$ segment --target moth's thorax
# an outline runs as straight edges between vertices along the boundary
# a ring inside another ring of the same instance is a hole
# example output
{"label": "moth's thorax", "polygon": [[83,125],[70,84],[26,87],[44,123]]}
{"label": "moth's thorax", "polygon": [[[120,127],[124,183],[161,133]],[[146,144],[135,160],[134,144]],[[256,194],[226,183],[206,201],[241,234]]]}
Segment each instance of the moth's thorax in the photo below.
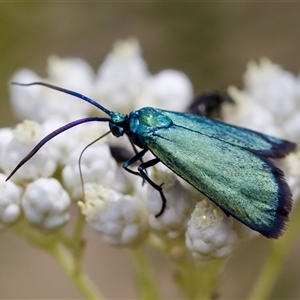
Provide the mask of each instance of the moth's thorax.
{"label": "moth's thorax", "polygon": [[164,114],[161,110],[149,107],[146,107],[139,110],[131,112],[129,116],[129,127],[130,131],[135,132],[141,131],[140,130],[149,132],[157,130],[159,128],[166,128],[170,127],[173,123],[171,119]]}
{"label": "moth's thorax", "polygon": [[170,127],[173,123],[171,119],[165,115],[162,110],[157,109],[149,107],[146,107],[139,110],[131,112],[128,117],[128,129],[125,133],[129,136],[133,143],[142,148],[147,147],[145,143],[148,137],[152,135],[157,130],[162,128],[166,128]]}

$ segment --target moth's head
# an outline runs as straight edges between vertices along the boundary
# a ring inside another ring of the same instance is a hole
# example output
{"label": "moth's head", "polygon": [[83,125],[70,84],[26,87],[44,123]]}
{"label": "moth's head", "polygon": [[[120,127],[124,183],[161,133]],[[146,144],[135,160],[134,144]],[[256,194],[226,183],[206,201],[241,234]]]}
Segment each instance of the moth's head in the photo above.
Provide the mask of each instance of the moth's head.
{"label": "moth's head", "polygon": [[121,113],[115,112],[111,112],[111,119],[109,122],[109,127],[113,135],[117,137],[123,136],[128,126],[128,116]]}

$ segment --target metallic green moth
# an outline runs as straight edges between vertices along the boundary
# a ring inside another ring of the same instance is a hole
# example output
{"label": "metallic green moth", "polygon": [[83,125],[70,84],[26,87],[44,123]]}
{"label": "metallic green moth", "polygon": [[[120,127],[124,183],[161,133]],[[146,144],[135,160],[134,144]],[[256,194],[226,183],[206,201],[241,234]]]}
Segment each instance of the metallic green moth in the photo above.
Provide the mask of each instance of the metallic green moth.
{"label": "metallic green moth", "polygon": [[[128,115],[110,111],[91,99],[78,93],[48,84],[39,82],[28,84],[17,84],[26,86],[33,85],[42,85],[77,97],[97,107],[109,116],[110,118],[90,117],[74,121],[54,131],[44,138],[17,166],[8,177],[8,179],[48,141],[65,130],[83,123],[93,121],[108,122],[110,130],[115,137],[127,135],[135,151],[136,155],[123,164],[124,169],[136,175],[140,176],[160,193],[162,200],[162,209],[156,216],[160,216],[165,209],[166,201],[161,185],[158,185],[149,178],[146,171],[147,168],[161,162],[219,206],[226,214],[230,215],[251,228],[270,238],[276,238],[280,236],[285,228],[292,205],[292,194],[284,178],[284,174],[274,163],[274,159],[282,158],[295,149],[296,144],[247,129],[231,125],[205,117],[147,107],[132,112]],[[143,163],[142,157],[149,150],[156,158]],[[130,170],[129,166],[137,161],[141,162],[137,171]],[[139,153],[135,146],[142,149]]]}

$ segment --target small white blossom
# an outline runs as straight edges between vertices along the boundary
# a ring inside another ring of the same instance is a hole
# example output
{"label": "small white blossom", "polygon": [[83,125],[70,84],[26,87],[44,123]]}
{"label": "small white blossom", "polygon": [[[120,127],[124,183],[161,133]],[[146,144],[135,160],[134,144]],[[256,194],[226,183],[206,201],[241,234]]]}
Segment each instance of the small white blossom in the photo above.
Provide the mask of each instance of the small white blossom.
{"label": "small white blossom", "polygon": [[[13,138],[13,133],[12,129],[8,128],[1,128],[0,131],[0,157],[1,157],[1,153],[3,150]],[[1,164],[1,158],[0,160],[0,169],[2,169]]]}
{"label": "small white blossom", "polygon": [[79,202],[78,205],[80,206],[82,213],[86,216],[86,220],[90,225],[94,229],[102,234],[104,241],[112,245],[131,247],[137,246],[144,242],[148,235],[147,212],[143,202],[134,197],[127,195],[123,195],[113,190],[105,188],[101,186],[93,184],[87,184],[85,187],[85,202]]}
{"label": "small white blossom", "polygon": [[[13,85],[10,87],[11,99],[13,106],[15,115],[21,119],[29,119],[40,122],[51,118],[64,120],[66,122],[87,116],[93,107],[89,104],[81,100],[66,94],[57,92],[45,87],[37,86],[24,87]],[[25,69],[21,70],[15,74],[11,80],[20,83],[30,83],[40,81],[46,82],[79,92],[87,94],[91,96],[94,75],[90,66],[84,60],[75,58],[73,59],[60,59],[51,55],[48,65],[49,78],[41,78],[32,71]]]}
{"label": "small white blossom", "polygon": [[3,147],[4,149],[6,145],[12,140],[13,136],[13,132],[11,128],[1,128],[0,131],[0,151],[2,151]]}
{"label": "small white blossom", "polygon": [[153,76],[148,78],[145,87],[140,95],[137,99],[136,109],[141,107],[150,106],[157,107],[163,109],[168,109],[176,111],[184,111],[188,106],[193,96],[193,88],[191,83],[187,76],[183,73],[179,71],[171,70],[164,70]]}
{"label": "small white blossom", "polygon": [[278,118],[278,124],[294,111],[295,105],[295,100],[300,100],[300,87],[298,79],[291,73],[284,70],[278,65],[265,58],[262,58],[259,65],[254,62],[250,62],[248,65],[247,71],[244,76],[245,87],[254,101],[267,109],[276,118]]}
{"label": "small white blossom", "polygon": [[[90,94],[93,90],[95,74],[91,66],[84,60],[80,58],[60,58],[56,56],[50,56],[48,60],[48,64],[47,68],[48,74],[48,79],[54,84],[59,84],[59,86],[81,93],[89,95],[92,97],[94,96]],[[80,105],[75,109],[79,111],[79,110],[83,109],[86,114],[89,110],[89,104],[83,104],[85,105]],[[73,109],[75,104],[79,104],[81,100],[74,100],[72,105],[68,107]]]}
{"label": "small white blossom", "polygon": [[283,159],[277,162],[280,168],[284,171],[286,180],[291,189],[293,197],[295,201],[299,199],[300,193],[300,152],[299,150],[295,153],[291,153]]}
{"label": "small white blossom", "polygon": [[226,122],[245,127],[282,138],[294,141],[295,142],[300,141],[300,116],[299,112],[300,104],[300,80],[291,73],[285,71],[279,66],[266,59],[262,59],[259,64],[253,62],[249,63],[244,79],[245,88],[241,91],[234,87],[230,87],[228,91],[231,96],[235,101],[235,105],[225,105],[223,108],[223,115]]}
{"label": "small white blossom", "polygon": [[136,97],[138,97],[144,85],[145,81],[148,76],[148,70],[145,62],[141,56],[141,52],[139,44],[137,40],[133,38],[122,41],[122,40],[115,42],[113,50],[106,58],[100,67],[97,76],[95,86],[97,97],[102,104],[109,104],[109,109],[126,113],[134,108],[133,102]]}
{"label": "small white blossom", "polygon": [[69,220],[70,215],[68,211],[71,201],[68,194],[57,180],[53,178],[40,178],[27,185],[21,200],[22,207],[24,211],[25,217],[29,222],[44,229],[54,229],[63,225]]}
{"label": "small white blossom", "polygon": [[[51,156],[55,159],[59,165],[63,165],[64,162],[69,153],[74,146],[72,142],[73,140],[73,131],[77,129],[75,128],[68,131],[60,134],[51,139],[47,145]],[[60,127],[65,126],[66,122],[60,119],[48,119],[41,125],[43,130],[44,136],[45,136],[51,133],[56,130]],[[69,146],[72,145],[73,147]]]}
{"label": "small white blossom", "polygon": [[17,220],[20,215],[21,210],[20,207],[20,201],[21,197],[22,189],[16,185],[11,181],[5,182],[6,175],[0,173],[0,229],[3,229],[7,227]]}
{"label": "small white blossom", "polygon": [[155,217],[161,210],[162,206],[162,199],[160,193],[147,183],[147,207],[150,212],[149,221],[152,230],[161,236],[166,236],[169,238],[177,238],[183,235],[188,221],[190,219],[190,215],[194,207],[194,205],[185,188],[180,183],[174,173],[168,169],[161,166],[155,166],[151,171],[151,178],[155,183],[159,185],[163,183],[162,187],[164,195],[167,201],[166,203],[166,207],[162,215]]}
{"label": "small white blossom", "polygon": [[223,116],[223,120],[228,123],[239,126],[262,132],[271,135],[282,137],[284,133],[283,134],[282,128],[275,125],[274,122],[274,118],[269,110],[264,107],[258,103],[254,102],[250,96],[244,91],[240,91],[235,87],[232,86],[228,88],[229,95],[234,99],[235,103],[222,106]]}
{"label": "small white blossom", "polygon": [[204,199],[197,203],[190,219],[186,233],[186,244],[195,259],[204,261],[214,259],[227,257],[231,254],[237,241],[237,237],[236,233],[232,228],[233,221],[232,218],[226,217],[224,213],[215,205],[210,201]]}
{"label": "small white blossom", "polygon": [[[10,99],[12,106],[14,114],[19,120],[29,119],[37,121],[41,121],[40,115],[40,111],[45,103],[41,92],[43,88],[39,86],[33,87],[24,87],[13,85],[9,85],[10,95]],[[21,69],[11,78],[11,82],[24,83],[28,83],[40,81],[42,80],[36,73],[31,70],[27,69]]]}
{"label": "small white blossom", "polygon": [[[66,164],[69,160],[69,154],[76,149],[81,151],[87,145],[101,136],[109,130],[107,123],[95,122],[88,123],[84,123],[69,129],[53,138],[50,143],[51,143],[51,150],[52,154],[58,161],[60,165]],[[62,126],[66,124],[64,121],[51,119],[44,122],[42,126],[46,135],[52,132]],[[95,143],[96,145],[107,141],[107,137],[105,137],[99,141]]]}
{"label": "small white blossom", "polygon": [[[98,143],[88,148],[82,157],[81,164],[81,168],[83,176],[84,183],[97,183],[107,187],[112,187],[115,182],[118,169],[116,161],[112,158],[108,144],[100,144]],[[82,198],[82,188],[79,173],[79,156],[82,151],[82,147],[78,147],[70,153],[65,166],[62,171],[62,175],[64,183],[71,195],[73,200],[78,200]]]}
{"label": "small white blossom", "polygon": [[[24,121],[23,123],[19,124],[13,132],[13,137],[0,154],[0,164],[5,173],[9,174],[17,165],[33,148],[41,139],[43,136],[43,131],[40,125],[31,121]],[[13,181],[22,183],[33,180],[39,177],[48,177],[52,175],[56,167],[56,162],[51,156],[47,147],[44,147],[34,155],[31,159],[18,170],[12,178]]]}
{"label": "small white blossom", "polygon": [[286,122],[282,124],[282,130],[284,131],[285,137],[285,138],[296,142],[299,144],[300,140],[300,106],[299,108],[297,107],[291,115],[284,121]]}
{"label": "small white blossom", "polygon": [[[61,59],[55,56],[50,56],[48,63],[48,73],[49,75],[46,81],[55,85],[84,94],[93,98],[93,88],[94,72],[87,62],[79,58],[67,58]],[[44,113],[43,120],[51,118],[59,118],[67,122],[87,116],[92,111],[93,106],[78,98],[45,88],[43,90],[45,100],[44,107]]]}

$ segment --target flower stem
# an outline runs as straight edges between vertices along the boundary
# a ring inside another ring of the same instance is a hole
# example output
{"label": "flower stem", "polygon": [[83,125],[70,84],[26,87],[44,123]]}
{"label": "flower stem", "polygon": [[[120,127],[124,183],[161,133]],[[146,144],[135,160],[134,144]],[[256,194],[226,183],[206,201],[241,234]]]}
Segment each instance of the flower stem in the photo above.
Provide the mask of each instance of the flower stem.
{"label": "flower stem", "polygon": [[55,232],[50,233],[46,233],[30,225],[29,225],[27,221],[20,219],[17,223],[12,226],[13,230],[18,234],[23,237],[29,242],[34,245],[45,250],[51,247],[56,243],[57,239],[57,233]]}
{"label": "flower stem", "polygon": [[136,267],[137,273],[137,281],[141,299],[147,299],[151,300],[156,299],[160,299],[160,298],[154,278],[147,260],[140,249],[131,249],[130,251],[131,255]]}
{"label": "flower stem", "polygon": [[[87,275],[82,271],[81,264],[81,253],[82,255],[81,238],[78,234],[74,234],[72,242],[66,244],[61,235],[60,232],[51,232],[46,233],[41,230],[30,225],[24,220],[19,220],[13,227],[14,231],[25,238],[27,241],[49,253],[54,257],[61,266],[71,280],[86,299],[105,299],[96,288]],[[80,228],[79,232],[83,231]],[[77,221],[81,224],[83,222]],[[77,225],[82,228],[82,226]]]}
{"label": "flower stem", "polygon": [[271,241],[271,251],[270,255],[265,264],[248,298],[253,300],[260,299],[268,299],[270,296],[277,279],[279,275],[280,270],[288,254],[294,240],[299,231],[300,223],[300,207],[299,202],[294,209],[291,215],[291,220],[289,228],[284,235],[279,240],[275,240]]}
{"label": "flower stem", "polygon": [[61,266],[74,284],[85,298],[86,299],[104,299],[104,298],[97,289],[86,274],[82,272],[82,270],[77,268],[74,264],[74,260],[70,254],[60,245],[56,244],[53,248],[49,249],[49,251]]}
{"label": "flower stem", "polygon": [[206,262],[199,262],[195,264],[194,262],[185,257],[180,263],[176,265],[175,275],[176,282],[186,298],[191,299],[212,299],[214,294],[221,270],[224,265],[226,261],[225,259],[219,259],[213,260]]}
{"label": "flower stem", "polygon": [[74,259],[75,265],[75,270],[80,269],[82,260],[83,252],[83,245],[82,236],[85,223],[85,218],[81,213],[79,209],[78,212],[78,216],[76,224],[71,239],[71,246],[70,250],[72,253]]}

